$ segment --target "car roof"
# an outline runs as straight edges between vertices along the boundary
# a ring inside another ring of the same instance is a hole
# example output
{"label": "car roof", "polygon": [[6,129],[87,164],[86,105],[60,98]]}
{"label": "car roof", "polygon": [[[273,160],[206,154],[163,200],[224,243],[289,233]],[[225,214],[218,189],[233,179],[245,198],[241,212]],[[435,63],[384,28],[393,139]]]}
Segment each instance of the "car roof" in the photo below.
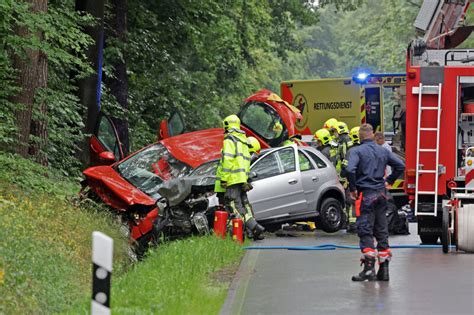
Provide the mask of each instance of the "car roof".
{"label": "car roof", "polygon": [[220,157],[220,153],[224,137],[224,130],[221,128],[211,128],[182,134],[164,139],[160,141],[174,157],[194,168],[204,163]]}

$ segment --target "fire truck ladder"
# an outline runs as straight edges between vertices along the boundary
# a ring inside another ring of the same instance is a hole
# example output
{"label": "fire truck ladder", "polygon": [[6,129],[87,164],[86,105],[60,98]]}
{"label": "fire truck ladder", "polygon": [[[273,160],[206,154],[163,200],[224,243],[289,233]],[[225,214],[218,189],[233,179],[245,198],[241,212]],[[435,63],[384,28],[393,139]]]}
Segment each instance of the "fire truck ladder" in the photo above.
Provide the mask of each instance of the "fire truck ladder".
{"label": "fire truck ladder", "polygon": [[[415,198],[415,215],[433,216],[437,216],[438,191],[439,173],[439,143],[440,135],[441,105],[441,100],[442,84],[436,85],[424,85],[420,82],[419,87],[413,87],[413,92],[414,94],[418,93],[418,110],[417,133],[416,167]],[[424,212],[418,212],[418,200],[420,195],[430,195],[434,196],[434,201],[433,210],[430,212],[422,211]],[[424,191],[419,190],[419,177],[423,174],[435,174],[434,190]],[[421,132],[436,132],[436,148],[422,148],[420,145]],[[425,111],[437,111],[437,128],[432,128],[422,127],[422,116]],[[423,152],[435,154],[435,161],[436,169],[423,169],[423,165],[420,165],[420,153]],[[435,94],[438,96],[437,103],[437,107],[423,106],[423,96],[428,94],[432,95]]]}

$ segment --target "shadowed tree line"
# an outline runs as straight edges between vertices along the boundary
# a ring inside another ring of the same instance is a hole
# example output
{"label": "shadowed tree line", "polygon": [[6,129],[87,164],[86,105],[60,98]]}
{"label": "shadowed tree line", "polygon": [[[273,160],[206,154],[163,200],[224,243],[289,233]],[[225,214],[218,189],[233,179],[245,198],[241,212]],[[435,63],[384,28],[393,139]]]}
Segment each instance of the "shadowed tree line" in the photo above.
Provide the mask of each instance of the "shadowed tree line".
{"label": "shadowed tree line", "polygon": [[160,120],[168,117],[176,110],[182,111],[189,131],[219,125],[221,117],[236,111],[244,98],[262,87],[270,88],[277,92],[280,80],[349,75],[359,66],[379,71],[399,72],[404,70],[404,49],[414,34],[412,26],[420,1],[360,0],[349,1],[337,0],[287,0],[283,1],[231,0],[166,0],[162,1],[108,0],[4,0],[0,5],[0,121],[0,148],[60,169],[67,173],[75,173],[87,160],[87,135],[92,132],[99,109],[113,117],[122,142],[132,150],[154,141]]}

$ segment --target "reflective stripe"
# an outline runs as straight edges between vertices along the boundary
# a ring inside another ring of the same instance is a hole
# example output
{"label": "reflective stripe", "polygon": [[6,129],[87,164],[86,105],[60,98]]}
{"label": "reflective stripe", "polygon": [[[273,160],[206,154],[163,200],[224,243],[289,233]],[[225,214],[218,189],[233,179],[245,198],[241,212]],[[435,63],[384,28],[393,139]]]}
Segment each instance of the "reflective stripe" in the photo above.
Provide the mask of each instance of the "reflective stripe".
{"label": "reflective stripe", "polygon": [[225,172],[234,173],[238,173],[242,172],[247,173],[245,169],[243,168],[241,168],[233,170],[225,168],[221,169]]}
{"label": "reflective stripe", "polygon": [[235,156],[235,154],[228,153],[224,153],[221,155],[226,156],[232,158],[236,157]]}
{"label": "reflective stripe", "polygon": [[239,157],[243,157],[244,160],[251,161],[251,158],[249,157],[244,156],[244,154],[242,153],[233,154],[229,153],[223,153],[223,157],[224,156],[232,158]]}
{"label": "reflective stripe", "polygon": [[247,212],[244,217],[245,221],[246,222],[247,222],[253,218],[253,217],[252,213],[249,213],[247,209]]}

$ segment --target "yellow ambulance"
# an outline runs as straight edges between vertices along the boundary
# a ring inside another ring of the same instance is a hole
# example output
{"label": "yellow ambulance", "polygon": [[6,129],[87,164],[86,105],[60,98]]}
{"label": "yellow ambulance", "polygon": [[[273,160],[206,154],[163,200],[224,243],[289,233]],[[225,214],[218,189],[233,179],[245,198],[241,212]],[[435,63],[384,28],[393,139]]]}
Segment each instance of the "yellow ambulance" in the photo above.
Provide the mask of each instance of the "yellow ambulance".
{"label": "yellow ambulance", "polygon": [[302,134],[313,134],[317,130],[321,128],[327,119],[332,118],[345,122],[350,128],[366,123],[370,123],[376,131],[380,131],[393,135],[395,123],[393,118],[399,107],[396,97],[397,89],[406,85],[406,74],[369,74],[362,71],[353,77],[306,80],[299,80],[285,81],[281,83],[281,95],[284,100],[295,106],[301,111],[302,117],[297,123],[297,129]]}

